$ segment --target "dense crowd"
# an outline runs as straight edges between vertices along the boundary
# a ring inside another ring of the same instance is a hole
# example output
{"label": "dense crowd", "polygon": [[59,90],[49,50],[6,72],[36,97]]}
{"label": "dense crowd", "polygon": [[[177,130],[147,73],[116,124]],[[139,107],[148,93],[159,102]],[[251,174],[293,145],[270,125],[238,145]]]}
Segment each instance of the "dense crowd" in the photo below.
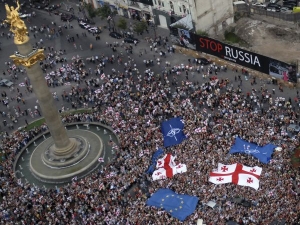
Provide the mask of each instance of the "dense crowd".
{"label": "dense crowd", "polygon": [[[15,177],[12,166],[16,153],[33,137],[46,129],[46,125],[28,132],[18,131],[2,140],[2,147],[5,151],[8,159],[3,162],[1,175],[2,189],[1,215],[3,224],[74,224],[79,221],[84,224],[181,224],[178,221],[159,209],[146,206],[147,194],[137,189],[146,180],[151,182],[148,188],[150,194],[161,188],[168,187],[177,192],[196,196],[200,199],[197,209],[183,224],[188,224],[200,217],[208,224],[224,224],[229,219],[249,224],[269,224],[274,218],[285,219],[287,224],[295,223],[299,210],[299,197],[295,191],[299,183],[299,173],[292,169],[290,163],[291,152],[299,143],[298,137],[292,138],[288,137],[286,131],[287,126],[291,121],[296,123],[299,115],[290,106],[288,100],[270,101],[271,95],[267,89],[255,90],[248,95],[233,89],[228,81],[211,81],[201,84],[184,82],[172,92],[169,77],[178,75],[164,73],[163,77],[154,77],[150,83],[146,74],[141,76],[139,81],[134,81],[129,74],[119,73],[112,73],[111,78],[106,80],[107,85],[97,92],[93,114],[68,115],[63,118],[64,123],[91,121],[109,124],[119,136],[121,142],[114,161],[102,171],[98,171],[90,176],[74,182],[57,190],[44,190],[20,183]],[[179,115],[184,119],[185,129],[188,139],[179,145],[166,149],[187,165],[188,173],[176,175],[171,179],[152,182],[151,176],[144,174],[150,162],[151,154],[159,147],[163,146],[163,138],[159,128],[162,121]],[[258,191],[245,187],[229,184],[216,186],[208,182],[208,175],[216,166],[218,162],[229,164],[237,162],[251,166],[262,166],[263,170]],[[282,151],[274,153],[271,163],[266,165],[261,164],[248,155],[227,155],[236,135],[250,141],[263,145],[270,142],[282,147]],[[95,88],[87,85],[85,88],[73,87],[75,100],[83,93],[94,95]],[[252,202],[251,209],[230,202],[229,198],[239,196]],[[139,184],[134,196],[126,195],[124,191],[135,181]],[[214,210],[204,205],[212,199],[218,206]],[[194,132],[198,127],[205,128],[201,133]],[[139,154],[147,149],[150,154]],[[137,92],[136,86],[141,86]]]}
{"label": "dense crowd", "polygon": [[[68,86],[61,96],[53,95],[54,99],[62,99],[62,103],[71,103],[72,108],[85,107],[93,108],[92,112],[61,116],[63,123],[82,122],[100,122],[111,126],[120,139],[119,145],[115,150],[115,158],[104,168],[80,180],[76,180],[61,188],[48,190],[25,183],[16,178],[13,169],[14,158],[25,145],[36,136],[47,130],[47,124],[28,131],[18,130],[10,134],[5,132],[1,144],[1,148],[6,158],[1,164],[0,185],[0,224],[79,224],[138,225],[195,224],[197,219],[202,218],[207,225],[224,225],[229,220],[245,224],[266,225],[275,219],[285,220],[287,224],[298,224],[300,207],[299,201],[300,173],[292,168],[290,163],[291,153],[299,144],[298,136],[290,137],[287,132],[287,126],[292,123],[298,124],[300,117],[298,109],[291,99],[277,98],[269,85],[244,93],[240,76],[235,80],[240,85],[234,85],[227,80],[216,77],[219,71],[227,71],[226,67],[215,65],[202,67],[190,59],[188,64],[174,65],[161,57],[146,55],[146,50],[139,53],[148,68],[143,72],[139,72],[139,67],[130,55],[133,46],[115,43],[106,47],[118,49],[118,53],[100,55],[86,60],[77,56],[68,61],[63,57],[64,50],[55,51],[51,46],[47,49],[47,58],[41,65],[50,88],[62,85]],[[184,131],[188,138],[181,144],[165,149],[187,165],[188,172],[176,175],[171,179],[152,181],[152,176],[145,173],[149,165],[152,154],[159,147],[163,147],[163,137],[160,131],[162,120],[181,116],[185,125]],[[145,202],[149,196],[160,188],[168,187],[178,193],[199,197],[199,203],[195,212],[184,221],[180,222],[161,209],[146,206]],[[208,182],[209,174],[220,163],[227,164],[239,163],[250,166],[259,166],[263,168],[258,190],[232,184],[216,185]],[[283,151],[275,151],[270,164],[261,164],[251,156],[239,154],[231,155],[227,154],[236,136],[261,145],[272,143],[281,147]],[[231,201],[238,196],[251,202],[250,208]],[[13,68],[11,64],[7,63],[6,73],[14,75],[23,74],[21,70]],[[204,78],[202,83],[189,81],[189,75],[199,74]],[[152,69],[153,64],[161,67],[161,74],[155,74]],[[218,203],[214,209],[205,205],[209,200]],[[3,101],[11,101],[3,91]],[[124,68],[120,70],[113,68],[117,63]],[[18,116],[30,116],[26,110]],[[30,90],[30,82],[25,80],[25,86]],[[121,47],[125,50],[127,56],[122,56]],[[19,90],[12,90],[15,95],[19,95]],[[170,48],[163,37],[166,49]],[[173,54],[173,48],[165,54]],[[95,65],[95,69],[89,68],[91,63]],[[43,40],[36,44],[41,46]],[[156,44],[150,43],[152,49]],[[63,105],[61,111],[67,110]]]}

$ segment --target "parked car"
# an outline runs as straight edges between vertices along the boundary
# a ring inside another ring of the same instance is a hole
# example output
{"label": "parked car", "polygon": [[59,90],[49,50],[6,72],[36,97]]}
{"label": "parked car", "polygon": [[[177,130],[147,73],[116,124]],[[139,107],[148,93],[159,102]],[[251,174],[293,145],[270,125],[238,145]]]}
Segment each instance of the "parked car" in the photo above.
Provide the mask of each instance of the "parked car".
{"label": "parked car", "polygon": [[266,7],[266,4],[260,3],[253,3],[252,6],[261,7]]}
{"label": "parked car", "polygon": [[97,27],[91,27],[93,28],[90,28],[89,27],[88,32],[96,34],[100,34],[101,32],[101,30]]}
{"label": "parked car", "polygon": [[64,21],[72,21],[74,18],[74,16],[70,14],[61,14],[61,20]]}
{"label": "parked car", "polygon": [[290,9],[294,9],[292,8],[298,6],[296,4],[288,3],[284,4],[286,3],[283,3],[283,7],[286,7]]}
{"label": "parked car", "polygon": [[279,12],[282,10],[280,8],[270,7],[266,7],[266,10],[269,11],[275,12]]}
{"label": "parked car", "polygon": [[109,35],[114,38],[119,39],[123,38],[122,37],[122,35],[116,32],[110,32]]}
{"label": "parked car", "polygon": [[136,38],[132,37],[125,37],[124,40],[125,43],[134,43],[136,40],[138,44],[139,42],[140,41]]}
{"label": "parked car", "polygon": [[55,4],[57,5],[51,5],[47,7],[44,8],[45,11],[50,11],[51,12],[61,7],[60,4]]}
{"label": "parked car", "polygon": [[10,87],[14,85],[13,82],[10,81],[6,79],[2,79],[1,81],[0,79],[0,86],[3,86]]}
{"label": "parked car", "polygon": [[31,14],[21,14],[20,12],[19,17],[23,19],[30,17],[31,17]]}
{"label": "parked car", "polygon": [[209,65],[210,63],[210,61],[205,58],[197,58],[197,60],[198,64],[205,65]]}
{"label": "parked car", "polygon": [[282,7],[281,10],[282,13],[292,13],[293,12],[290,8],[286,7]]}
{"label": "parked car", "polygon": [[269,3],[267,6],[267,7],[272,8],[272,7],[275,8],[279,8],[279,10],[282,6],[278,4],[274,3]]}

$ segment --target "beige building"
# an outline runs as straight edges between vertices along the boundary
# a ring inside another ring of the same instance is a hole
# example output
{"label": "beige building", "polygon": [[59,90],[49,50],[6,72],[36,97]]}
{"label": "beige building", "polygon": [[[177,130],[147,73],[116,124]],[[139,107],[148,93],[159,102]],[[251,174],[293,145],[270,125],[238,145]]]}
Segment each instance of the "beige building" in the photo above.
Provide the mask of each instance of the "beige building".
{"label": "beige building", "polygon": [[110,5],[112,10],[116,10],[118,14],[127,17],[150,20],[160,27],[167,28],[172,24],[188,15],[191,15],[192,21],[192,30],[200,30],[205,31],[211,34],[218,34],[225,27],[233,22],[233,0],[170,0],[172,1],[164,0],[153,0],[153,7],[139,2],[127,0],[84,0],[88,3],[92,3],[96,9],[98,7],[105,3]]}

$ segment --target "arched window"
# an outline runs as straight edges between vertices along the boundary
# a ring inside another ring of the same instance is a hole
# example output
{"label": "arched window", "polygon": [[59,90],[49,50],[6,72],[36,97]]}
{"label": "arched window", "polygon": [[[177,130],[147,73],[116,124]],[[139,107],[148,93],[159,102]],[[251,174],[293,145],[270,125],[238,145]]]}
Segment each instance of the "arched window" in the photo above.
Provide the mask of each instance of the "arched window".
{"label": "arched window", "polygon": [[187,10],[185,6],[186,5],[182,5],[184,15],[185,14],[187,14],[186,10],[187,12]]}
{"label": "arched window", "polygon": [[174,11],[174,6],[172,1],[169,2],[171,11]]}
{"label": "arched window", "polygon": [[162,7],[164,7],[164,2],[160,0],[158,0],[158,5]]}

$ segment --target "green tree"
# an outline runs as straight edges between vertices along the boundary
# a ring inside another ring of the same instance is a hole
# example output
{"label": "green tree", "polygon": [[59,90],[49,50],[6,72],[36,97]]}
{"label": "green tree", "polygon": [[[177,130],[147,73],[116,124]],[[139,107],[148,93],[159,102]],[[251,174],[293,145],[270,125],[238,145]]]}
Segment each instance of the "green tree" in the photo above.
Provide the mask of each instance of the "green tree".
{"label": "green tree", "polygon": [[87,3],[89,4],[85,4],[85,7],[87,10],[89,17],[92,19],[96,17],[98,13],[96,9],[95,9],[91,3]]}
{"label": "green tree", "polygon": [[102,18],[100,19],[107,19],[109,15],[110,16],[112,13],[112,12],[108,4],[104,4],[103,6],[98,8],[97,10],[97,14]]}
{"label": "green tree", "polygon": [[135,23],[133,30],[138,34],[142,34],[145,30],[146,32],[147,27],[148,27],[146,22],[143,21]]}
{"label": "green tree", "polygon": [[197,30],[196,33],[197,34],[203,36],[209,37],[209,34],[205,31],[201,30]]}
{"label": "green tree", "polygon": [[117,27],[123,30],[126,30],[127,28],[127,22],[124,18],[120,18],[117,23]]}

